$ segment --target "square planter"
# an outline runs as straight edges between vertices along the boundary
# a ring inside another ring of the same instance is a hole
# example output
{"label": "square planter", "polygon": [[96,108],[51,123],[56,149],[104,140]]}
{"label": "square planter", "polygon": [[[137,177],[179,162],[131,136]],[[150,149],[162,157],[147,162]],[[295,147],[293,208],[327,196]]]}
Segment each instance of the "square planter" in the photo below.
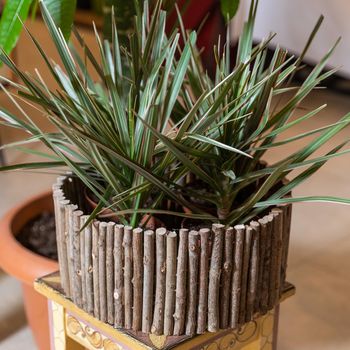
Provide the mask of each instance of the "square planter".
{"label": "square planter", "polygon": [[95,220],[83,228],[88,217],[85,213],[84,199],[78,194],[83,192],[76,180],[68,176],[59,178],[53,189],[56,216],[60,274],[64,294],[80,308],[101,321],[121,330],[148,335],[182,337],[229,329],[238,329],[245,324],[265,314],[279,304],[285,283],[291,215],[291,205],[273,208],[267,214],[246,225],[230,227],[218,224],[196,230],[183,227],[174,231],[162,227],[152,230],[131,227]]}

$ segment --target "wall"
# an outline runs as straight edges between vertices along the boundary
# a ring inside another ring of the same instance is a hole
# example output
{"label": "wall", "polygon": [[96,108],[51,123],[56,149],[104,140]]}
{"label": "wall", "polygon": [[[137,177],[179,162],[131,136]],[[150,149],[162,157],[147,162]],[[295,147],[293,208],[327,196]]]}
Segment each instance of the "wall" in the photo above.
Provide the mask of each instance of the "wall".
{"label": "wall", "polygon": [[[349,19],[350,7],[350,0],[260,0],[255,33],[255,38],[261,39],[267,36],[269,32],[274,32],[279,33],[274,40],[274,44],[278,43],[283,47],[288,48],[291,52],[300,53],[319,16],[322,14],[326,17],[323,24],[306,58],[310,63],[314,63],[322,57],[333,44],[339,36],[342,36],[342,40],[333,56],[330,60],[330,66],[335,67],[341,66],[340,74],[350,77],[350,23]],[[242,23],[248,12],[250,0],[242,0],[241,8],[233,25],[235,33],[242,27]]]}

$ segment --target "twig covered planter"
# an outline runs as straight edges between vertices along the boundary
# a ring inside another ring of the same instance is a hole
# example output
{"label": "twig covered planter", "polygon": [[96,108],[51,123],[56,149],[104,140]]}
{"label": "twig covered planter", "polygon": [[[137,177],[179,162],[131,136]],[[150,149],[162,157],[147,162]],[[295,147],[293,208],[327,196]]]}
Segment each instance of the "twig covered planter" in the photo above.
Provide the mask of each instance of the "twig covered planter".
{"label": "twig covered planter", "polygon": [[159,335],[191,335],[238,327],[273,308],[279,302],[285,280],[291,215],[291,205],[273,208],[268,215],[244,225],[227,228],[220,224],[213,224],[211,228],[203,228],[198,231],[182,228],[177,231],[170,231],[163,227],[152,230],[128,227],[112,222],[93,221],[82,230],[88,216],[84,212],[84,207],[77,198],[79,190],[73,191],[75,185],[70,177],[60,177],[53,188],[57,227],[59,262],[62,286],[67,297],[72,299],[75,304],[100,320],[120,328]]}

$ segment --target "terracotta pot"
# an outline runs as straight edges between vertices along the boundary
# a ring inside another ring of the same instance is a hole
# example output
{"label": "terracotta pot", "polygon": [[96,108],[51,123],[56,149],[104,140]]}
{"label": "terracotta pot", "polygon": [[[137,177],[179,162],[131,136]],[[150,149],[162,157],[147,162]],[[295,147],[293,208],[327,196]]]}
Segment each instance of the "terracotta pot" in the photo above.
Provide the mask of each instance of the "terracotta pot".
{"label": "terracotta pot", "polygon": [[0,267],[9,274],[22,282],[23,295],[24,299],[26,315],[34,336],[36,342],[40,350],[47,350],[50,348],[47,300],[33,289],[33,283],[35,279],[42,276],[58,270],[58,264],[54,261],[36,254],[21,245],[14,237],[28,221],[45,211],[53,211],[52,192],[46,192],[31,199],[12,209],[4,216],[0,222]]}

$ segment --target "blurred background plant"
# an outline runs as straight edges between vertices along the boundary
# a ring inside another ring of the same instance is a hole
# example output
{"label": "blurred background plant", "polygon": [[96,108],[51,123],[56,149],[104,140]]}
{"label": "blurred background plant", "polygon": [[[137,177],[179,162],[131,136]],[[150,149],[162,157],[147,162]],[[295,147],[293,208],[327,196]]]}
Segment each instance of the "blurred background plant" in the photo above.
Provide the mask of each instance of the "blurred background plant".
{"label": "blurred background plant", "polygon": [[[103,30],[105,38],[112,39],[111,24],[111,17],[112,8],[115,8],[115,20],[118,26],[119,33],[121,40],[127,41],[127,34],[133,29],[133,18],[136,14],[137,8],[142,9],[143,5],[143,0],[94,0],[87,1],[66,0],[6,0],[0,20],[0,46],[9,54],[16,44],[22,29],[21,21],[25,22],[31,11],[33,18],[35,15],[38,7],[39,1],[43,2],[57,25],[61,30],[66,40],[69,38],[74,19],[74,14],[77,9],[77,5],[84,8],[88,7],[92,9],[98,14],[103,15]],[[220,0],[220,6],[223,18],[226,20],[232,19],[238,10],[239,0]],[[190,5],[190,0],[179,1],[171,0],[167,0],[163,2],[163,8],[169,12],[173,11],[175,3],[184,11]],[[204,7],[207,13],[209,9],[202,2],[199,7]],[[218,4],[218,1],[214,1],[210,0],[209,3]],[[198,4],[192,1],[192,5],[198,8]],[[149,1],[154,5],[156,1]]]}

